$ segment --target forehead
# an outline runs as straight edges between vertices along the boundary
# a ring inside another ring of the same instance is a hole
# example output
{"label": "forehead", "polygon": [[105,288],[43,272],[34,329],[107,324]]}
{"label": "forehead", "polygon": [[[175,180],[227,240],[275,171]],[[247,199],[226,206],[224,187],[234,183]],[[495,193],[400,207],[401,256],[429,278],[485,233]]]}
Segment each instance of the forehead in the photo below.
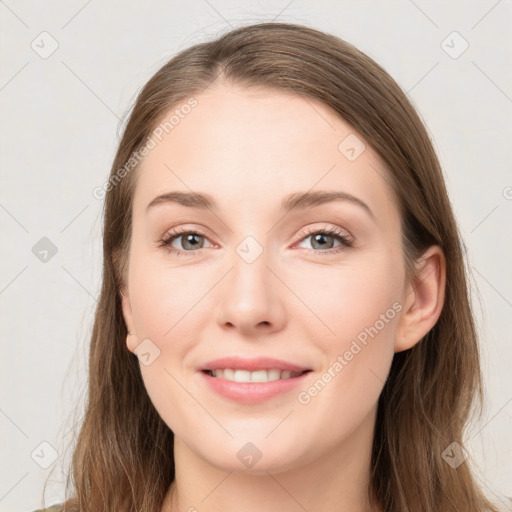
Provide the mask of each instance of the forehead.
{"label": "forehead", "polygon": [[[221,85],[195,96],[196,106],[173,120],[178,120],[155,140],[155,146],[141,163],[134,199],[134,212],[142,214],[147,205],[158,195],[172,191],[208,193],[216,198],[220,209],[246,211],[253,207],[274,209],[279,206],[283,197],[292,193],[319,190],[339,190],[355,196],[371,206],[376,215],[397,216],[398,212],[390,189],[385,180],[387,170],[376,153],[351,126],[320,102],[296,94],[268,89]],[[179,107],[179,103],[161,118],[164,124]]]}

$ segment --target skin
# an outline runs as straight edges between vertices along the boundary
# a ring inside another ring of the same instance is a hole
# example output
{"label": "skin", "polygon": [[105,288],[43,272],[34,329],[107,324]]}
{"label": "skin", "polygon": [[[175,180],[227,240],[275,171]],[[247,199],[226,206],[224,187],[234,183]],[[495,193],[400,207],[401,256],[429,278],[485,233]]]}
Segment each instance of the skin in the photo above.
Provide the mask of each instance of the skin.
{"label": "skin", "polygon": [[[413,347],[437,322],[444,302],[445,262],[441,248],[432,246],[417,264],[417,283],[406,283],[401,243],[399,210],[384,178],[388,170],[369,144],[358,158],[351,162],[337,148],[346,136],[357,132],[322,104],[290,93],[220,84],[195,97],[199,103],[142,161],[133,202],[133,226],[127,281],[122,288],[124,317],[128,328],[127,347],[132,352],[148,337],[161,353],[148,367],[141,363],[141,373],[153,405],[175,435],[176,479],[168,492],[161,511],[296,511],[311,510],[358,512],[371,510],[367,497],[371,448],[378,400],[395,353]],[[209,390],[197,370],[202,363],[227,355],[276,357],[312,368],[304,386],[257,405],[240,405]],[[402,310],[384,325],[329,383],[305,405],[296,396],[320,378],[366,327],[373,325],[397,302]],[[364,201],[374,213],[375,220],[354,202],[338,201],[283,215],[278,209],[281,199],[291,193],[311,190],[344,191]],[[216,213],[169,203],[144,211],[154,197],[169,191],[210,193],[220,206]],[[173,247],[190,253],[178,257],[158,242],[175,226],[205,232],[207,236],[198,238],[194,254],[185,236],[174,238]],[[334,227],[351,236],[355,245],[327,256],[341,246],[338,239],[327,236],[323,247],[304,228],[320,230]],[[249,234],[261,245],[263,253],[249,265],[235,250]],[[253,467],[243,466],[236,453],[249,441],[263,454]]]}

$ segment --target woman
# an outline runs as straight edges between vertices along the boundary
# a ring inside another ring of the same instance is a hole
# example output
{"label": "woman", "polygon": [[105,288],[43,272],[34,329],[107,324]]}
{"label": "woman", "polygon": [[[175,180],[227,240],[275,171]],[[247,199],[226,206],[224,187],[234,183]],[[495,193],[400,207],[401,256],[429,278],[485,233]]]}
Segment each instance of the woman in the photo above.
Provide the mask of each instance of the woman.
{"label": "woman", "polygon": [[369,57],[338,38],[304,26],[281,23],[262,23],[235,29],[213,41],[193,46],[175,56],[150,79],[137,98],[115,157],[109,181],[93,193],[105,197],[104,276],[91,341],[88,402],[71,465],[74,488],[62,511],[150,512],[229,510],[458,511],[496,511],[477,485],[470,468],[470,455],[464,448],[464,428],[482,394],[478,347],[460,238],[437,157],[421,120],[395,81]]}

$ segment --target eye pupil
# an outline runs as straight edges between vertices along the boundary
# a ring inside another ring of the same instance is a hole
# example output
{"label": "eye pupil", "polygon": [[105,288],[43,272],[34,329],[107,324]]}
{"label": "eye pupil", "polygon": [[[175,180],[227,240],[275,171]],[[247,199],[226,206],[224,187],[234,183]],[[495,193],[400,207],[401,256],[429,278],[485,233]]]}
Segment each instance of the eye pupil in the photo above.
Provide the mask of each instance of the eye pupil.
{"label": "eye pupil", "polygon": [[[327,237],[332,239],[334,238],[330,235],[322,234],[323,233],[319,233],[315,235],[313,235],[313,237],[314,243],[312,244],[319,242],[319,241],[317,238],[323,239]],[[320,248],[324,248],[326,247],[326,243],[324,242],[320,242]],[[328,248],[332,248],[332,243],[331,245],[330,244]]]}
{"label": "eye pupil", "polygon": [[194,233],[190,233],[184,236],[184,240],[183,247],[186,248],[186,244],[191,243],[193,249],[197,246],[199,242],[195,241],[195,243],[193,240],[194,238],[201,237],[201,235],[193,234]]}

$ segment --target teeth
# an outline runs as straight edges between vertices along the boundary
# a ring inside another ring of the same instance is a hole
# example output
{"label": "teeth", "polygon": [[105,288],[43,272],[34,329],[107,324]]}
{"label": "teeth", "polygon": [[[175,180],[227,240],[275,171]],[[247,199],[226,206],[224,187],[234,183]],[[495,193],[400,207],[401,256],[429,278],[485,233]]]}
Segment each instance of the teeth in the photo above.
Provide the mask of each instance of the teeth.
{"label": "teeth", "polygon": [[211,370],[210,373],[214,377],[241,383],[256,382],[263,383],[283,379],[288,379],[301,375],[303,372],[282,371],[278,369],[260,370],[251,372],[247,370],[236,369],[218,369],[216,370]]}

